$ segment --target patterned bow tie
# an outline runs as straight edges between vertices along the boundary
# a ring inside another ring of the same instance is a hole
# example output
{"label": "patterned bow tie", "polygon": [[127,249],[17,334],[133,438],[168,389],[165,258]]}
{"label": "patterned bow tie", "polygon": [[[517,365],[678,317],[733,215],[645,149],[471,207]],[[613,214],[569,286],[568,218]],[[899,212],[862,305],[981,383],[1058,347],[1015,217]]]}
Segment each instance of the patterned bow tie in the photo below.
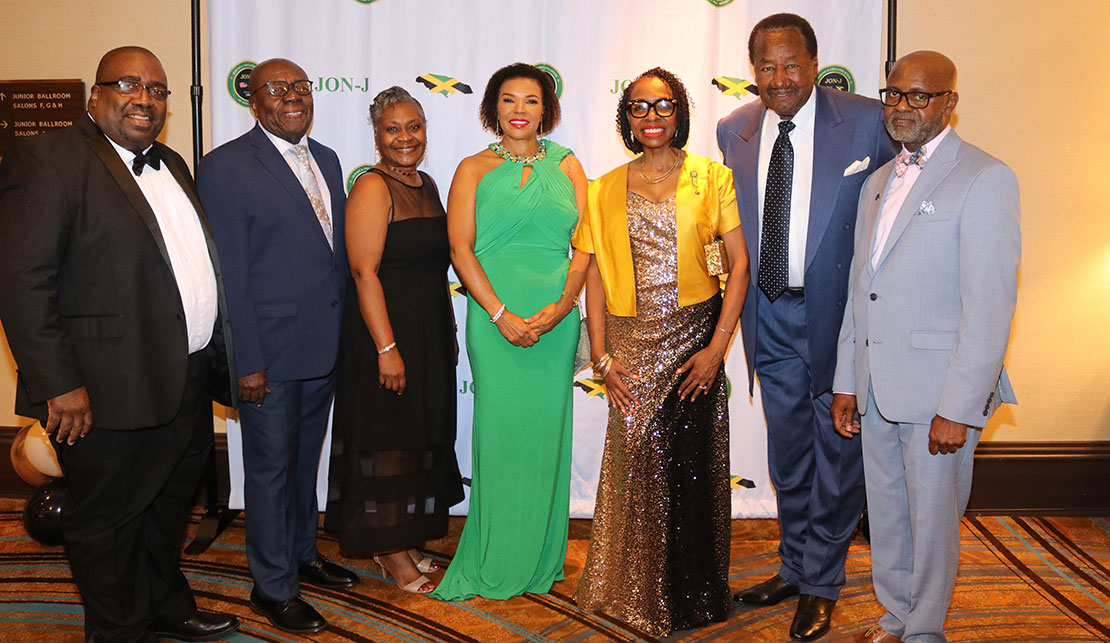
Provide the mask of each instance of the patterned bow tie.
{"label": "patterned bow tie", "polygon": [[144,165],[148,165],[155,170],[159,170],[161,163],[161,157],[157,147],[152,147],[147,153],[137,153],[133,161],[132,168],[133,172],[136,176],[140,176],[144,170]]}
{"label": "patterned bow tie", "polygon": [[904,176],[907,170],[910,165],[916,165],[920,168],[923,168],[927,160],[924,145],[909,155],[904,151],[897,155],[895,168],[896,176],[900,178]]}

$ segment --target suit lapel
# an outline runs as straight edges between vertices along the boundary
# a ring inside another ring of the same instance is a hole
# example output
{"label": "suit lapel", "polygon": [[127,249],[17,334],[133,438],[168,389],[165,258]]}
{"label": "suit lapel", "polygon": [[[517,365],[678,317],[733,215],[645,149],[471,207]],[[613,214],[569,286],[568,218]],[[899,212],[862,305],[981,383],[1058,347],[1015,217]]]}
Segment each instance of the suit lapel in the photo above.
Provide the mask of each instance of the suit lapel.
{"label": "suit lapel", "polygon": [[735,159],[736,169],[733,177],[739,181],[737,198],[741,201],[739,209],[745,233],[745,238],[748,249],[751,275],[755,278],[758,268],[759,224],[758,201],[758,166],[761,126],[766,107],[757,101],[752,113],[739,132],[731,131],[728,136],[733,137],[737,155]]}
{"label": "suit lapel", "polygon": [[866,265],[866,269],[869,275],[873,275],[876,270],[872,267],[871,253],[876,234],[876,230],[883,205],[885,201],[884,195],[888,192],[894,166],[893,162],[889,162],[874,172],[873,178],[868,180],[868,184],[874,185],[874,196],[869,192],[860,196],[865,202],[865,215],[862,222],[857,221],[857,225],[862,225],[864,235],[855,251]]}
{"label": "suit lapel", "polygon": [[815,91],[817,100],[814,124],[812,178],[804,269],[808,269],[820,245],[820,241],[829,223],[843,176],[843,172],[850,162],[849,157],[851,153],[850,128],[840,127],[844,119],[835,105],[819,86]]}
{"label": "suit lapel", "polygon": [[78,119],[78,127],[84,135],[86,142],[103,163],[110,174],[138,215],[147,227],[167,267],[172,270],[172,266],[166,245],[155,215],[139,186],[113,146],[92,119]]}
{"label": "suit lapel", "polygon": [[932,153],[903,203],[896,217],[878,263],[881,266],[912,219],[918,212],[923,202],[958,164],[957,154],[961,141],[952,129],[936,150]]}
{"label": "suit lapel", "polygon": [[326,245],[327,241],[321,228],[317,216],[299,179],[282,155],[257,123],[250,133],[250,140],[254,148],[255,155],[258,160],[274,177],[288,193],[302,215],[309,218],[318,232],[318,240]]}

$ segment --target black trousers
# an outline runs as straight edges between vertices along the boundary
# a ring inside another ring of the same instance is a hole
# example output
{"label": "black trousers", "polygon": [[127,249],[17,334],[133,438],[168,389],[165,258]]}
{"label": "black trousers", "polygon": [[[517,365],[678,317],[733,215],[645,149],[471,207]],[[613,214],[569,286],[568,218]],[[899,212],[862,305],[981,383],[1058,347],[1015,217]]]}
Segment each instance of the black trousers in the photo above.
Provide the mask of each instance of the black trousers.
{"label": "black trousers", "polygon": [[188,511],[213,440],[211,404],[207,394],[206,361],[201,352],[189,356],[189,373],[181,406],[176,416],[165,425],[135,430],[112,430],[97,428],[95,414],[91,431],[72,446],[53,442],[67,483],[63,506],[63,539],[75,582],[84,603],[86,641],[157,641],[151,630],[152,621],[180,622],[191,618],[197,609],[192,592],[180,568],[180,553]]}

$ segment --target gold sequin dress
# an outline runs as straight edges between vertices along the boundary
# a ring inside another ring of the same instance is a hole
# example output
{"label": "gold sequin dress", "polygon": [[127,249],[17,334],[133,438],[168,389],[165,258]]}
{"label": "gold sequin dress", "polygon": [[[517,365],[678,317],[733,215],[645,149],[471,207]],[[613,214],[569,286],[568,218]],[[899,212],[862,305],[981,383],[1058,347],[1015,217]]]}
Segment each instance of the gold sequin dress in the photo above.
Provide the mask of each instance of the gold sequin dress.
{"label": "gold sequin dress", "polygon": [[728,584],[730,509],[728,485],[728,423],[726,379],[722,368],[712,386],[695,402],[679,402],[677,370],[689,357],[709,344],[720,312],[721,295],[690,306],[678,307],[675,198],[657,204],[629,191],[627,209],[636,287],[636,317],[606,316],[606,335],[609,353],[642,379],[626,383],[641,405],[627,417],[611,406],[589,552],[576,597],[580,609],[615,617],[655,637],[725,619],[731,611],[731,599]]}

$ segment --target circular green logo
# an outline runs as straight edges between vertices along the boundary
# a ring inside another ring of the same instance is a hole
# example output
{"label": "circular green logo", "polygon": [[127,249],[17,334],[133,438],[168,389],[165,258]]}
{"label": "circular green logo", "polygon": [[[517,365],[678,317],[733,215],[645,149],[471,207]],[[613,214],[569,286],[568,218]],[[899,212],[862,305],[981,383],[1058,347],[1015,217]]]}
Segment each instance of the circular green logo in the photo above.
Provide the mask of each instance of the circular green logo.
{"label": "circular green logo", "polygon": [[553,66],[549,64],[540,62],[542,63],[536,63],[534,66],[550,75],[553,79],[555,83],[555,89],[556,97],[561,99],[564,87],[563,79],[559,71]]}
{"label": "circular green logo", "polygon": [[349,195],[357,179],[371,169],[374,166],[370,164],[362,164],[353,169],[346,179],[346,190]]}
{"label": "circular green logo", "polygon": [[845,67],[838,65],[829,65],[819,70],[817,77],[817,85],[854,93],[856,87],[854,78],[851,72]]}
{"label": "circular green logo", "polygon": [[723,7],[730,4],[735,0],[706,0],[711,4],[717,7]]}
{"label": "circular green logo", "polygon": [[250,101],[249,80],[251,72],[256,66],[256,63],[252,61],[243,61],[234,66],[230,71],[227,78],[227,88],[232,99],[238,104],[244,107],[249,107]]}

